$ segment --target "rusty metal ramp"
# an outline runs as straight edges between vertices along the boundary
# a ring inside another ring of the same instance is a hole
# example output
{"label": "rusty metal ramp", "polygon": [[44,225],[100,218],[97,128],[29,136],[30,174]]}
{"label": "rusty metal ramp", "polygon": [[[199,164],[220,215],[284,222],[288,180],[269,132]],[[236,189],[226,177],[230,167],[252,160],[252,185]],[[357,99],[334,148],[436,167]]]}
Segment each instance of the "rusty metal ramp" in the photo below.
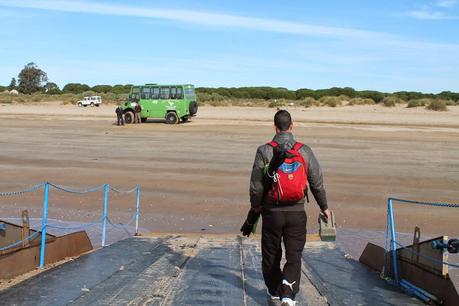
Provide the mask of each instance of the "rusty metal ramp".
{"label": "rusty metal ramp", "polygon": [[[43,272],[0,293],[1,304],[8,305],[278,305],[267,297],[261,271],[261,259],[259,237],[244,240],[237,236],[157,235],[150,237],[133,237],[84,255],[79,258]],[[300,305],[376,305],[374,303],[398,305],[422,305],[421,303],[407,296],[388,285],[374,273],[352,260],[348,259],[330,243],[310,242],[305,251],[301,290],[297,299]]]}

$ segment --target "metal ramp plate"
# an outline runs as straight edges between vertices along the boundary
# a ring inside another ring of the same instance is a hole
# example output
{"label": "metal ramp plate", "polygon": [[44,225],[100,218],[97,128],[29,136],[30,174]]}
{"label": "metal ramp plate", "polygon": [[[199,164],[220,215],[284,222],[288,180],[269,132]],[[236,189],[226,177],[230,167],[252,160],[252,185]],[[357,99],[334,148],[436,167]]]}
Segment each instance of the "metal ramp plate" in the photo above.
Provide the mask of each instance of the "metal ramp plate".
{"label": "metal ramp plate", "polygon": [[[7,305],[206,305],[279,305],[267,298],[261,271],[261,259],[259,237],[248,239],[230,235],[226,236],[169,235],[165,236],[157,236],[149,238],[133,237],[84,255],[79,258],[43,272],[0,293],[0,303]],[[347,259],[331,243],[309,242],[304,257],[306,263],[303,271],[300,292],[298,296],[299,305],[392,305],[423,305],[389,286],[375,274],[358,263]]]}

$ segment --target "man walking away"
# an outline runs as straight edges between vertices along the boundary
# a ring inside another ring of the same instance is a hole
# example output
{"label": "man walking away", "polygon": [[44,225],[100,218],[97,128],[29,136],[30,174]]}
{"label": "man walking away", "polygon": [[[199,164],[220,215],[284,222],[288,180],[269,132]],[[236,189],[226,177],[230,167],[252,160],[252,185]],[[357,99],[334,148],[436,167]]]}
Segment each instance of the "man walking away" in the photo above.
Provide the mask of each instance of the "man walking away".
{"label": "man walking away", "polygon": [[117,125],[120,126],[120,125],[124,126],[123,109],[119,106],[118,106],[115,111],[117,116]]}
{"label": "man walking away", "polygon": [[[330,219],[330,213],[328,209],[321,168],[310,147],[296,141],[292,133],[293,126],[290,113],[285,110],[279,110],[274,117],[274,125],[276,133],[272,141],[259,147],[256,154],[252,170],[250,186],[250,197],[251,207],[246,220],[241,228],[242,234],[248,238],[261,213],[263,219],[262,232],[262,269],[264,280],[270,296],[282,300],[282,306],[288,306],[295,305],[295,295],[299,292],[301,271],[302,255],[306,240],[306,226],[307,218],[304,208],[305,200],[309,186],[319,207],[326,217]],[[281,271],[280,265],[282,254],[281,241],[284,243],[286,263]]]}
{"label": "man walking away", "polygon": [[134,123],[139,123],[137,124],[141,123],[141,121],[140,114],[142,109],[139,102],[137,102],[134,109],[135,113]]}

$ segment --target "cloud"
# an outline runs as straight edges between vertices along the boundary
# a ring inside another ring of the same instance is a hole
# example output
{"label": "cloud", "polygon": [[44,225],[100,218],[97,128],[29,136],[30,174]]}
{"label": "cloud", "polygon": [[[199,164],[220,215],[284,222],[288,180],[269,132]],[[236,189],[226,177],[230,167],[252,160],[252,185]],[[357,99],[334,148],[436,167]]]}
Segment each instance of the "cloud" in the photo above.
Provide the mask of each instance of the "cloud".
{"label": "cloud", "polygon": [[438,0],[428,5],[424,5],[416,9],[409,12],[405,15],[418,19],[423,20],[445,20],[458,19],[459,17],[448,14],[448,10],[450,10],[459,0]]}
{"label": "cloud", "polygon": [[54,11],[82,13],[150,18],[169,20],[212,27],[239,28],[277,33],[322,37],[365,39],[382,39],[392,36],[383,32],[364,30],[351,28],[327,26],[286,21],[274,19],[260,18],[218,13],[189,10],[157,9],[128,5],[120,5],[97,2],[75,1],[64,1],[48,0],[38,1],[24,0],[14,1],[0,0],[0,5],[18,8],[47,10]]}
{"label": "cloud", "polygon": [[442,12],[434,11],[430,9],[424,8],[408,12],[407,15],[413,17],[417,19],[426,20],[439,20],[452,19],[452,17],[447,15]]}
{"label": "cloud", "polygon": [[456,0],[439,0],[437,1],[436,1],[435,5],[441,7],[446,8],[450,8],[456,5],[458,1]]}

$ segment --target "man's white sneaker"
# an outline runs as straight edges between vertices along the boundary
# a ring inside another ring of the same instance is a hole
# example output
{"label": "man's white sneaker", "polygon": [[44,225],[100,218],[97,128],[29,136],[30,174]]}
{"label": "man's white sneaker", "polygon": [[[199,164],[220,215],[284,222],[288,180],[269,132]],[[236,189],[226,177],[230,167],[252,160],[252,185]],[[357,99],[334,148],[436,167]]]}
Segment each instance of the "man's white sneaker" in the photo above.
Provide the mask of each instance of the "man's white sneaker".
{"label": "man's white sneaker", "polygon": [[289,298],[282,298],[281,302],[282,300],[282,302],[281,306],[295,306],[296,302]]}

